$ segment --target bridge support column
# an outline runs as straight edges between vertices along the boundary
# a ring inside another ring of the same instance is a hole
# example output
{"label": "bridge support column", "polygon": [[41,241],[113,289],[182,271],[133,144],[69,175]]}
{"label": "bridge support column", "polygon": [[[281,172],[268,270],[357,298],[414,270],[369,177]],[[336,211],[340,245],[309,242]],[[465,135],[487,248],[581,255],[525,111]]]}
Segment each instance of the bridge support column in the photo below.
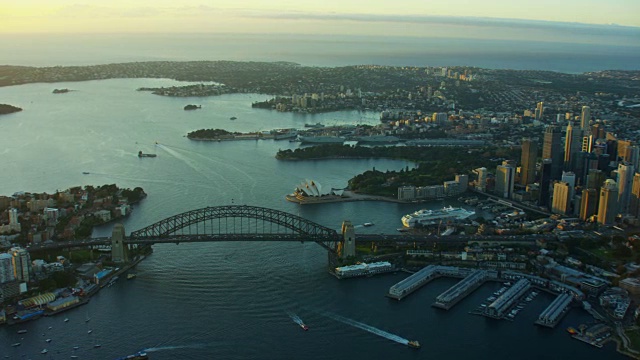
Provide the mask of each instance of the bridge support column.
{"label": "bridge support column", "polygon": [[124,241],[125,233],[125,229],[123,224],[116,224],[113,230],[111,239],[112,255],[112,261],[117,263],[128,262],[128,248]]}
{"label": "bridge support column", "polygon": [[345,220],[342,225],[343,244],[342,249],[342,253],[339,255],[343,258],[351,257],[355,257],[356,253],[355,240],[356,242],[354,227],[350,221]]}

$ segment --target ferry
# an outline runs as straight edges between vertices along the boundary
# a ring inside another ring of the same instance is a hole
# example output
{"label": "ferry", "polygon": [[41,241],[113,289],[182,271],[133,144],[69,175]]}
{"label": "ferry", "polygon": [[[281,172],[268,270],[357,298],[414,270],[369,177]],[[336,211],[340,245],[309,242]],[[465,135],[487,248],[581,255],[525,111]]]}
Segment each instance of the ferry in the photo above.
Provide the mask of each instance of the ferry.
{"label": "ferry", "polygon": [[571,327],[569,327],[568,329],[567,327],[567,332],[568,332],[573,335],[576,334],[577,334],[577,330],[575,328]]}
{"label": "ferry", "polygon": [[137,353],[123,357],[118,358],[115,360],[144,360],[149,359],[149,358],[146,352],[142,351],[137,352]]}
{"label": "ferry", "polygon": [[449,207],[445,207],[439,210],[422,209],[410,214],[405,215],[401,219],[404,226],[410,228],[415,227],[418,225],[431,225],[436,224],[441,221],[455,220],[463,220],[475,215],[475,211],[469,211],[462,208],[454,208],[450,205]]}
{"label": "ferry", "polygon": [[127,276],[128,281],[129,280],[133,279],[137,277],[137,274],[133,273],[129,273]]}
{"label": "ferry", "polygon": [[15,343],[10,346],[15,347],[22,345],[21,344],[20,342],[19,342],[17,343]]}
{"label": "ferry", "polygon": [[407,344],[408,346],[413,348],[418,349],[421,347],[420,343],[416,340],[414,341],[409,341]]}
{"label": "ferry", "polygon": [[310,328],[308,326],[303,323],[301,323],[299,324],[301,328],[305,331],[306,331]]}
{"label": "ferry", "polygon": [[23,334],[27,333],[27,330],[21,329],[23,330],[18,330],[17,333],[19,334]]}
{"label": "ferry", "polygon": [[372,226],[374,225],[374,224],[370,222],[367,222],[362,225],[366,227]]}

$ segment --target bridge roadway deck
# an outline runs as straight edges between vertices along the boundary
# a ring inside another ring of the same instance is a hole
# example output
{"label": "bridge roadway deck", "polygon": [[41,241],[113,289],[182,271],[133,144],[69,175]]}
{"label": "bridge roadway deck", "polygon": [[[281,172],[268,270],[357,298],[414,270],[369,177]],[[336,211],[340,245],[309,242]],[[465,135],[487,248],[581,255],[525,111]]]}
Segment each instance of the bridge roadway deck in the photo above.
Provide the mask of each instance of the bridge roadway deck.
{"label": "bridge roadway deck", "polygon": [[[549,239],[551,235],[534,235],[512,236],[496,235],[484,236],[474,235],[468,236],[452,235],[448,236],[405,234],[360,234],[355,237],[357,242],[374,242],[382,244],[394,244],[425,243],[430,244],[439,242],[443,243],[460,244],[472,242],[496,242],[511,243],[515,242],[524,243],[532,243],[539,239]],[[163,243],[175,243],[235,241],[260,241],[319,242],[336,241],[335,237],[331,239],[326,237],[304,236],[297,234],[217,234],[215,235],[190,235],[172,236],[160,238],[125,238],[124,242],[128,244],[149,245]],[[103,246],[110,245],[111,241],[109,237],[102,237],[88,239],[56,242],[39,245],[32,245],[27,249],[31,252],[44,250],[79,247]]]}

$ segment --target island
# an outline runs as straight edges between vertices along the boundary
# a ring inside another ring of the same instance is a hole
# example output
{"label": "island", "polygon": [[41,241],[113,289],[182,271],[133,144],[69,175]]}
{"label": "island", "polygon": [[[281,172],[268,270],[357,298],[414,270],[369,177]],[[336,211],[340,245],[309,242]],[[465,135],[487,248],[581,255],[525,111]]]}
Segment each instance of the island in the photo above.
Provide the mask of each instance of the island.
{"label": "island", "polygon": [[22,111],[23,109],[21,108],[6,104],[0,104],[0,115],[9,114]]}
{"label": "island", "polygon": [[200,105],[188,104],[190,105],[186,105],[184,108],[185,111],[200,109],[201,109],[201,105]]}

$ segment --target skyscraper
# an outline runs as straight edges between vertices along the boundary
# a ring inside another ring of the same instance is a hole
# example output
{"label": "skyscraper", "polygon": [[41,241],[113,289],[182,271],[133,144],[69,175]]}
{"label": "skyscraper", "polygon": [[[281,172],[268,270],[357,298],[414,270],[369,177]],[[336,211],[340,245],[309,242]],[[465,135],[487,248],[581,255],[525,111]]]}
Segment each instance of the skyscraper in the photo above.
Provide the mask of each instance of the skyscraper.
{"label": "skyscraper", "polygon": [[520,184],[525,186],[535,181],[535,173],[537,154],[538,148],[536,143],[530,139],[522,139],[521,171]]}
{"label": "skyscraper", "polygon": [[569,196],[568,194],[569,201],[572,201],[575,193],[576,180],[576,176],[575,173],[571,172],[563,172],[562,177],[562,182],[566,182],[568,184],[569,188]]}
{"label": "skyscraper", "polygon": [[585,221],[589,218],[597,213],[597,209],[598,195],[597,190],[592,188],[590,189],[586,189],[582,191],[582,195],[580,209],[580,219]]}
{"label": "skyscraper", "polygon": [[503,163],[503,165],[498,165],[496,169],[495,186],[495,194],[504,198],[511,198],[513,192],[515,176],[515,168],[507,163]]}
{"label": "skyscraper", "polygon": [[598,192],[600,188],[604,183],[606,179],[606,174],[602,171],[598,169],[590,169],[587,178],[586,184],[586,188],[591,188],[596,189]]}
{"label": "skyscraper", "polygon": [[552,207],[552,212],[557,214],[568,215],[570,208],[569,184],[565,182],[556,182],[554,185],[554,189]]}
{"label": "skyscraper", "polygon": [[544,114],[544,103],[542,102],[538,102],[535,111],[535,119],[537,120],[541,120]]}
{"label": "skyscraper", "polygon": [[580,127],[583,131],[588,129],[590,125],[591,118],[591,114],[590,107],[588,106],[583,106],[582,109],[581,116],[580,121],[581,119]]}
{"label": "skyscraper", "polygon": [[561,140],[562,135],[560,129],[555,126],[550,126],[545,130],[542,157],[544,159],[552,159],[551,174],[551,180],[559,180],[560,178],[563,165],[563,150]]}
{"label": "skyscraper", "polygon": [[598,209],[598,223],[604,225],[609,225],[613,224],[616,216],[618,212],[618,192],[617,185],[615,181],[611,179],[607,179],[601,188]]}
{"label": "skyscraper", "polygon": [[541,170],[540,181],[539,196],[538,205],[543,206],[549,206],[550,191],[549,190],[551,181],[552,163],[552,159],[543,159],[542,161]]}
{"label": "skyscraper", "polygon": [[631,195],[629,210],[629,213],[636,218],[640,218],[640,173],[635,173],[633,177],[633,181]]}
{"label": "skyscraper", "polygon": [[629,209],[629,203],[631,195],[632,184],[634,173],[634,166],[627,163],[621,163],[618,165],[617,174],[618,196],[618,208],[620,212],[624,214],[628,213]]}
{"label": "skyscraper", "polygon": [[475,173],[477,177],[476,184],[476,189],[482,191],[486,191],[487,169],[485,167],[481,167],[483,168],[478,168],[473,171],[474,175]]}
{"label": "skyscraper", "polygon": [[573,170],[573,165],[572,161],[574,157],[574,154],[580,151],[582,146],[582,132],[580,129],[574,128],[572,122],[569,122],[566,132],[565,139],[565,147],[564,162],[564,166],[566,170]]}

